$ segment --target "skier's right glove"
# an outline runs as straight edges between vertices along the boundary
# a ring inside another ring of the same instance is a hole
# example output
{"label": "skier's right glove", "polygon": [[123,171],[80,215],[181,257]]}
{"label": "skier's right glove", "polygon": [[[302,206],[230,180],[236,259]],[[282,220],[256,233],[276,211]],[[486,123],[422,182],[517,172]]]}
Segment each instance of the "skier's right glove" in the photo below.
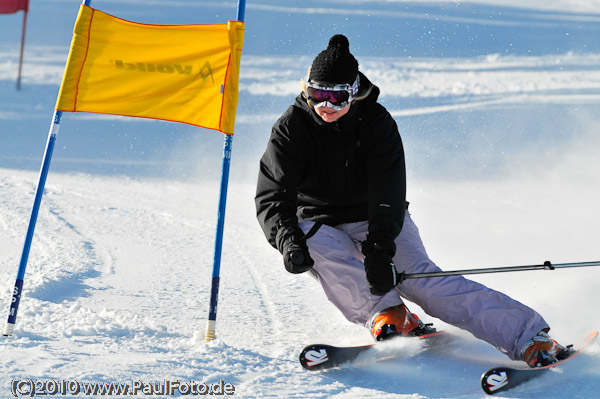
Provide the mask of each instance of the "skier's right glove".
{"label": "skier's right glove", "polygon": [[362,246],[362,251],[365,256],[364,263],[367,281],[372,294],[378,296],[383,296],[397,285],[398,281],[397,272],[392,259],[395,253],[396,248],[394,242],[387,240],[376,241],[367,239]]}
{"label": "skier's right glove", "polygon": [[304,235],[298,227],[282,227],[278,230],[276,240],[278,249],[279,249],[283,256],[284,265],[287,271],[294,274],[304,273],[313,267],[314,263],[313,259],[310,256]]}

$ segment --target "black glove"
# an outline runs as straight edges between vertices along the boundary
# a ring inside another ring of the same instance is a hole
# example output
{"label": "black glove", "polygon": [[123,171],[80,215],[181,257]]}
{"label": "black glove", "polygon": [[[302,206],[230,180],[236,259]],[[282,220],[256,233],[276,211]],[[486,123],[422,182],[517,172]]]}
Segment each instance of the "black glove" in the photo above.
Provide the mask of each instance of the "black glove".
{"label": "black glove", "polygon": [[370,290],[373,295],[382,296],[394,288],[398,284],[397,272],[392,259],[395,253],[396,248],[394,242],[389,240],[373,241],[367,239],[362,246],[362,251],[365,256],[364,264],[367,280]]}
{"label": "black glove", "polygon": [[276,239],[278,247],[283,256],[284,264],[287,271],[294,274],[297,274],[305,272],[312,268],[314,261],[310,256],[304,235],[300,229],[296,227],[290,227],[286,228],[282,227],[278,231]]}

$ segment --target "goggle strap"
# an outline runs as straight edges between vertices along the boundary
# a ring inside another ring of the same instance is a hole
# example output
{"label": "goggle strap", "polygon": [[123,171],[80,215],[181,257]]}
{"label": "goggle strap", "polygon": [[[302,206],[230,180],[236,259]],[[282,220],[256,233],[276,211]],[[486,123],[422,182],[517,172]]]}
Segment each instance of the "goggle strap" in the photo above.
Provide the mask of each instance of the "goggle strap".
{"label": "goggle strap", "polygon": [[357,94],[359,87],[360,78],[358,74],[356,78],[352,85],[348,84],[338,84],[326,85],[328,84],[323,85],[316,82],[311,82],[308,78],[305,84],[306,88],[310,87],[316,89],[326,90],[333,91],[340,91],[345,90],[349,92],[353,96]]}

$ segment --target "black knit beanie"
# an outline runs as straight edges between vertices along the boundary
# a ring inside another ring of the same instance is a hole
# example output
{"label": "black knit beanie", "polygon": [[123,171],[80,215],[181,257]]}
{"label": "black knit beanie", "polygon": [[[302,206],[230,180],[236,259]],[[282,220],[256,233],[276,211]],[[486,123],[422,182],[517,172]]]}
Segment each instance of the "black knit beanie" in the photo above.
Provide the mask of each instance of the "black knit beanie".
{"label": "black knit beanie", "polygon": [[344,35],[336,34],[330,38],[329,43],[327,48],[317,55],[312,64],[308,80],[321,83],[340,84],[347,83],[351,85],[354,83],[358,74],[358,63],[354,56],[349,52],[349,41]]}

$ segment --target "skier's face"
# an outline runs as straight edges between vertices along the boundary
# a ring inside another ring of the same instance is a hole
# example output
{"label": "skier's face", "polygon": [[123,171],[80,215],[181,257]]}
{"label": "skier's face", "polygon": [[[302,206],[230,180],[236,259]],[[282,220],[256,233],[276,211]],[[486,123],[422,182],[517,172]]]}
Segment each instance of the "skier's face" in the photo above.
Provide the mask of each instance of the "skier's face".
{"label": "skier's face", "polygon": [[348,113],[350,107],[349,103],[344,109],[338,110],[324,106],[315,108],[316,113],[318,114],[320,118],[326,122],[330,123],[336,121]]}

